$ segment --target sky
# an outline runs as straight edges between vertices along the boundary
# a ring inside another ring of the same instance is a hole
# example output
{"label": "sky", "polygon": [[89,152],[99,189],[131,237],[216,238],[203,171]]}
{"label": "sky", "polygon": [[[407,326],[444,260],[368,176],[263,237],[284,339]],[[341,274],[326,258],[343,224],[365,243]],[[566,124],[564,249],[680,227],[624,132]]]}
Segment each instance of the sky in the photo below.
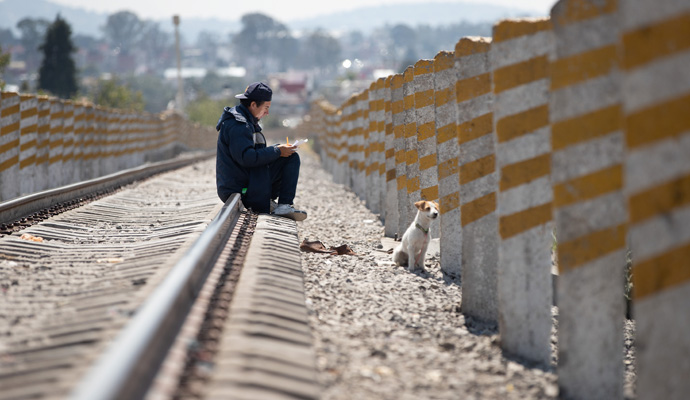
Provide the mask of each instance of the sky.
{"label": "sky", "polygon": [[[343,11],[375,5],[402,3],[418,3],[425,0],[355,0],[339,1],[315,0],[261,0],[255,1],[209,0],[136,0],[100,1],[88,0],[52,0],[53,2],[82,8],[103,13],[110,13],[125,10],[132,11],[141,18],[158,20],[168,18],[176,14],[185,17],[215,18],[230,20],[235,20],[248,12],[260,12],[284,21],[290,21],[313,17],[339,11]],[[452,3],[471,2],[480,2],[486,4],[495,4],[535,11],[546,16],[556,0],[435,0]]]}

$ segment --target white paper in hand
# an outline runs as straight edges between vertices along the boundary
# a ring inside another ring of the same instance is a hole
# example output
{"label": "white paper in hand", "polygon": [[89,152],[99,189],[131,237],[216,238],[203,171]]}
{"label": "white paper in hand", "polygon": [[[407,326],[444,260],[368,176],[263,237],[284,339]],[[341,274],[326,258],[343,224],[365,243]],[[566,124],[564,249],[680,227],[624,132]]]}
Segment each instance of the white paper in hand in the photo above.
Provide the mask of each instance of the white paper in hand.
{"label": "white paper in hand", "polygon": [[307,139],[300,139],[296,141],[292,144],[294,147],[298,147],[302,144],[307,142],[308,141],[308,137]]}

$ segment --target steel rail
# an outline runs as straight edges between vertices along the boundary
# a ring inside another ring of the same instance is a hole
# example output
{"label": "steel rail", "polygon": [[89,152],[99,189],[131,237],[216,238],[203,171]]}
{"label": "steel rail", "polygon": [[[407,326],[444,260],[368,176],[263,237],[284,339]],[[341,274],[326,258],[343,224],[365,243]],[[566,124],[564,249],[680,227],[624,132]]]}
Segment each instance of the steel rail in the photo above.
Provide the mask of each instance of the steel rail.
{"label": "steel rail", "polygon": [[187,157],[182,157],[171,160],[145,164],[141,166],[125,170],[101,177],[43,191],[10,200],[0,203],[0,223],[11,222],[28,216],[38,211],[49,208],[58,204],[74,200],[92,193],[113,188],[134,182],[152,175],[171,170],[212,157],[216,152],[208,152],[196,153]]}
{"label": "steel rail", "polygon": [[182,257],[136,313],[132,319],[102,356],[87,373],[69,397],[76,400],[105,400],[124,399],[131,400],[143,398],[183,323],[215,262],[228,239],[240,215],[240,196],[236,194],[230,197],[218,214],[186,253]]}

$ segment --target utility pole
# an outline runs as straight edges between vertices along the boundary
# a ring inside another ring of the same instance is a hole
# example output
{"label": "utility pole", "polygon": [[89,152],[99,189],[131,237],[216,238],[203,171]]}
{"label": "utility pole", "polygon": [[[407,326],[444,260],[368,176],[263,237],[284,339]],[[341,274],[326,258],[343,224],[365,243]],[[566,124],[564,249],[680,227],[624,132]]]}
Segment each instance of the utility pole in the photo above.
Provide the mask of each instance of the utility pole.
{"label": "utility pole", "polygon": [[183,112],[184,108],[184,96],[183,83],[181,69],[180,39],[179,38],[179,27],[180,19],[179,15],[173,15],[173,22],[175,26],[176,57],[177,59],[177,84],[178,88],[176,99],[176,108],[179,112]]}

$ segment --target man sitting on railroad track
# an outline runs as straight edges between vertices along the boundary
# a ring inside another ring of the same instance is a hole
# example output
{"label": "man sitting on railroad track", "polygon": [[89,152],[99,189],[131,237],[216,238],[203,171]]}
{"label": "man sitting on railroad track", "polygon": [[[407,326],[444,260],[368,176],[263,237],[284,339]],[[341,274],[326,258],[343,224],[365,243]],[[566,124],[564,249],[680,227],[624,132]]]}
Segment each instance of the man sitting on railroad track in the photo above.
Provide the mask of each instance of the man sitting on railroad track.
{"label": "man sitting on railroad track", "polygon": [[[216,127],[219,132],[217,144],[216,174],[217,192],[223,203],[234,193],[240,193],[242,202],[245,207],[257,213],[271,213],[298,221],[306,219],[306,212],[295,209],[293,205],[300,167],[300,159],[295,146],[287,144],[267,146],[265,137],[261,132],[260,119],[268,115],[272,97],[272,89],[262,82],[256,82],[249,85],[244,93],[234,96],[240,100],[240,104],[234,107],[225,107]],[[278,204],[273,200],[277,198]]]}

